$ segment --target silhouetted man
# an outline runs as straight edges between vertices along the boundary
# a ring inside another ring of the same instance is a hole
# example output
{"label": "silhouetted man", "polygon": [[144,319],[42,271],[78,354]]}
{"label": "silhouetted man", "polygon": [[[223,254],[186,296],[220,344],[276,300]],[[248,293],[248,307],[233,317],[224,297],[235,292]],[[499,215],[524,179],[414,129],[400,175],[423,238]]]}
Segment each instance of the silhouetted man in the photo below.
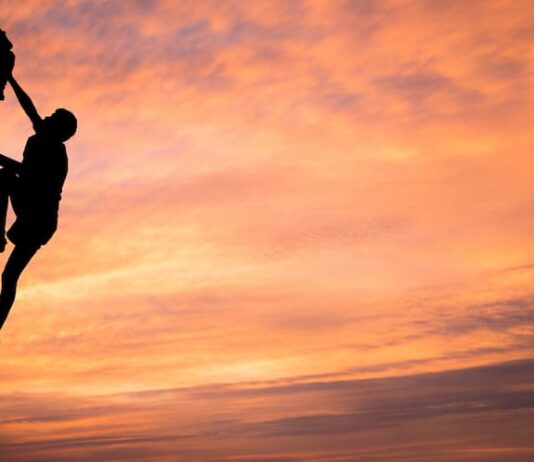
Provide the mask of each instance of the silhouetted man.
{"label": "silhouetted man", "polygon": [[74,135],[78,126],[75,116],[65,109],[58,109],[50,116],[41,118],[30,98],[11,75],[8,79],[21,106],[32,122],[35,134],[29,137],[24,150],[22,163],[0,155],[0,199],[0,252],[4,251],[7,242],[5,238],[5,227],[7,207],[9,197],[17,219],[7,233],[7,237],[15,245],[2,274],[2,288],[0,294],[0,330],[3,325],[14,302],[19,276],[40,247],[48,242],[57,229],[58,210],[62,189],[68,171],[68,160],[64,142]]}

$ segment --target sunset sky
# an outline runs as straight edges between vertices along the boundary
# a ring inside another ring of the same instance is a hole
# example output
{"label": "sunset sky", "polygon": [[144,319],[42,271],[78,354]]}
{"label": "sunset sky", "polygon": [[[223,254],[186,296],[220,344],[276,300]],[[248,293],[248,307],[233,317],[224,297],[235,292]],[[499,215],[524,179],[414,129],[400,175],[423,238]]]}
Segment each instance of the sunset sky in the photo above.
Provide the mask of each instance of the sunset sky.
{"label": "sunset sky", "polygon": [[[534,451],[534,2],[528,0],[29,0],[0,0],[0,28],[7,30],[17,57],[14,74],[44,116],[58,107],[69,107],[79,118],[79,133],[67,143],[70,168],[61,204],[59,230],[22,276],[16,303],[0,335],[0,461],[5,462],[182,462],[533,461]],[[0,106],[0,153],[19,159],[32,128],[9,87]]]}

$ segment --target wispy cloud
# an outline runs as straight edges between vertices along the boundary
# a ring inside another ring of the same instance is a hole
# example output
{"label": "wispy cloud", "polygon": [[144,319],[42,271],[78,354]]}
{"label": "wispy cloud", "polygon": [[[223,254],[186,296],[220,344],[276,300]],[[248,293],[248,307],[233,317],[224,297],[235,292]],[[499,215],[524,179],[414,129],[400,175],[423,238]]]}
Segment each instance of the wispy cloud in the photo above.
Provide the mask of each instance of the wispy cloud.
{"label": "wispy cloud", "polygon": [[[339,457],[325,438],[332,437],[366,435],[367,442],[359,447],[360,455],[375,456],[394,449],[395,457],[423,455],[426,437],[432,435],[421,430],[435,427],[438,432],[440,420],[459,428],[458,439],[436,460],[452,460],[460,443],[482,453],[492,447],[494,425],[521,409],[513,424],[514,432],[533,419],[534,397],[530,388],[534,372],[532,361],[526,360],[471,368],[367,380],[326,380],[277,385],[215,385],[110,395],[91,398],[44,394],[10,395],[0,397],[3,412],[9,410],[15,417],[1,421],[5,429],[29,425],[50,437],[30,438],[23,442],[6,444],[5,448],[21,460],[46,460],[46,451],[54,450],[55,457],[66,458],[72,449],[84,449],[85,457],[98,460],[110,450],[123,457],[137,452],[132,450],[137,447],[145,457],[165,457],[184,445],[198,460],[215,461],[224,456],[229,457],[246,437],[248,457],[262,459],[270,456],[263,453],[261,440],[268,437],[293,460],[308,460],[299,453],[300,442],[290,437],[303,438],[307,445],[313,444],[317,450],[314,457]],[[84,422],[106,422],[112,416],[115,424],[102,426],[91,436],[68,433],[71,426]],[[205,417],[202,422],[189,422],[189,433],[179,429],[186,427],[183,418],[177,418],[183,406],[194,406]],[[489,432],[483,438],[473,437],[467,429],[474,424]],[[195,442],[207,440],[214,452],[210,454],[197,447]],[[518,431],[516,444],[527,445],[528,437],[526,431]],[[385,436],[382,447],[372,434]],[[329,407],[330,411],[314,412],[314,407]],[[261,418],[267,413],[280,416],[270,419]],[[218,409],[208,408],[215,401],[219,403]],[[168,430],[154,432],[154,425]],[[504,453],[513,453],[512,448],[503,448]],[[310,443],[320,435],[322,442]],[[406,433],[410,426],[419,431]],[[137,429],[138,418],[144,419]],[[69,414],[63,412],[73,405]]]}

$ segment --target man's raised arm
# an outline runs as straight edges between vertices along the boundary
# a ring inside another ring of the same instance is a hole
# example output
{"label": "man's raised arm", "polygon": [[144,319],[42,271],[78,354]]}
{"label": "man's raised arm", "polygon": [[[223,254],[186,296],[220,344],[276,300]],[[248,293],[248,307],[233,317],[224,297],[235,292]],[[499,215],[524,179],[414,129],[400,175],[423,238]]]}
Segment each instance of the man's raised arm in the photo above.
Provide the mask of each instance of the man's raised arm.
{"label": "man's raised arm", "polygon": [[42,122],[42,119],[28,94],[23,90],[13,76],[12,74],[8,80],[11,85],[18,100],[21,106],[30,119],[34,127],[38,125]]}

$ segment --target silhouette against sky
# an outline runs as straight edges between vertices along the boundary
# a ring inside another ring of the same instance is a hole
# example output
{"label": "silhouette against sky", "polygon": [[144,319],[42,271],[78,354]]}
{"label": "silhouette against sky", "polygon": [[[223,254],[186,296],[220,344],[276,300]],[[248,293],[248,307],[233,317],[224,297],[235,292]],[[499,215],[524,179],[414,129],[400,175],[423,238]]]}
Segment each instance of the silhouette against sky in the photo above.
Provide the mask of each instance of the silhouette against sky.
{"label": "silhouette against sky", "polygon": [[[31,99],[12,75],[15,61],[15,56],[11,50],[12,46],[4,31],[0,31],[0,92],[3,100],[3,90],[7,81],[11,86],[20,105],[32,124],[35,134],[29,137],[24,150],[22,163],[2,155],[0,158],[0,234],[0,253],[5,250],[7,242],[6,236],[15,245],[2,272],[2,288],[0,294],[0,329],[3,327],[15,299],[18,280],[22,272],[39,249],[51,239],[57,228],[59,206],[63,186],[68,170],[68,158],[64,143],[73,136],[77,128],[77,120],[71,112],[65,109],[58,109],[52,115],[42,118]],[[6,233],[7,206],[10,201],[17,218]]]}

